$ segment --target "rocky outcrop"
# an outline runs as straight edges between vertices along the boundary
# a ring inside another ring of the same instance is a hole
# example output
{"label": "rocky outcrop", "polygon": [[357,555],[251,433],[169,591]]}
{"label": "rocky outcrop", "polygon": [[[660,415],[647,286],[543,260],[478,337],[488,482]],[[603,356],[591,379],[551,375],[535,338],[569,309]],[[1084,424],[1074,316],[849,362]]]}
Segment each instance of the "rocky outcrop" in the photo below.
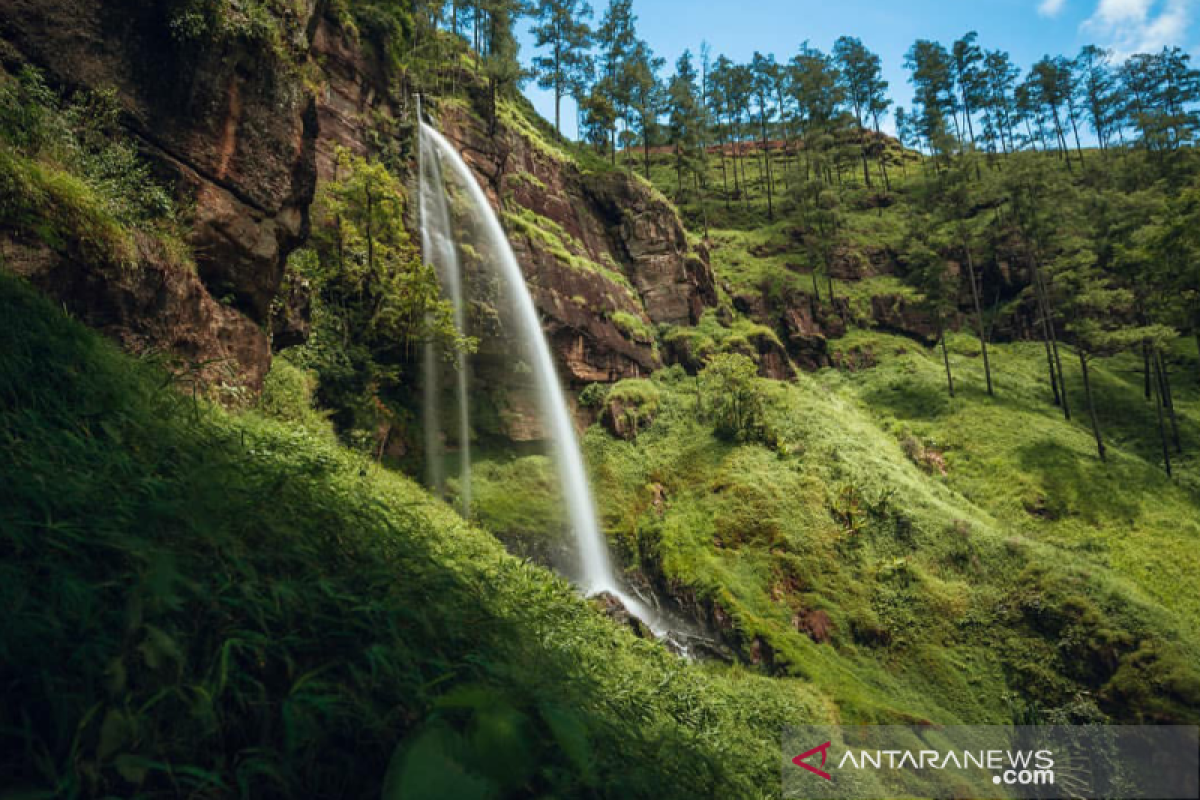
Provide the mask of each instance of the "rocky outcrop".
{"label": "rocky outcrop", "polygon": [[67,252],[58,252],[36,239],[27,240],[8,233],[0,236],[0,262],[44,292],[58,298],[79,320],[116,340],[128,351],[141,354],[160,353],[185,362],[168,366],[188,385],[260,387],[271,362],[266,333],[242,314],[213,300],[192,270],[174,261],[151,236],[137,236],[138,262],[134,265],[110,265]]}
{"label": "rocky outcrop", "polygon": [[503,215],[522,215],[522,225],[506,225],[514,252],[524,272],[564,377],[577,386],[592,382],[610,382],[648,374],[663,365],[654,339],[617,323],[620,318],[637,320],[637,328],[650,332],[656,324],[691,324],[717,299],[706,253],[691,249],[676,211],[646,184],[624,172],[584,173],[575,161],[529,133],[499,124],[494,132],[488,130],[480,110],[447,103],[436,110],[443,131],[475,173],[494,207]]}
{"label": "rocky outcrop", "polygon": [[[189,209],[196,276],[166,274],[175,267],[165,261],[144,258],[146,268],[112,281],[100,266],[61,252],[52,271],[60,279],[45,285],[48,293],[77,304],[85,300],[76,293],[86,285],[91,295],[78,307],[82,315],[102,312],[105,327],[120,340],[135,339],[205,360],[220,355],[208,346],[222,340],[221,351],[236,354],[235,382],[255,383],[270,356],[269,343],[258,328],[267,322],[289,252],[307,236],[307,210],[314,194],[317,123],[315,107],[294,65],[273,62],[270,48],[229,38],[188,44],[171,28],[171,4],[140,0],[93,2],[0,0],[0,33],[8,55],[42,68],[52,83],[64,90],[114,88],[124,111],[124,123],[163,176],[173,179],[184,207]],[[288,44],[301,51],[314,8],[302,3],[285,22],[296,40]],[[137,308],[156,319],[135,319]]]}
{"label": "rocky outcrop", "polygon": [[584,185],[584,190],[605,222],[617,254],[645,306],[646,313],[653,322],[677,325],[695,324],[707,306],[715,306],[717,300],[714,277],[708,264],[708,253],[702,249],[693,251],[689,248],[684,227],[678,216],[668,202],[639,179],[614,171],[589,175]]}
{"label": "rocky outcrop", "polygon": [[934,314],[914,301],[902,295],[877,295],[871,298],[872,319],[877,326],[884,330],[913,338],[927,346],[935,344],[939,337],[939,327]]}
{"label": "rocky outcrop", "polygon": [[768,298],[761,293],[742,293],[734,296],[735,308],[756,321],[773,329],[782,341],[786,354],[795,365],[805,370],[813,371],[833,364],[828,341],[845,335],[849,308],[845,298],[837,298],[832,305],[827,302],[818,302],[812,294],[792,289],[786,291],[781,298]]}

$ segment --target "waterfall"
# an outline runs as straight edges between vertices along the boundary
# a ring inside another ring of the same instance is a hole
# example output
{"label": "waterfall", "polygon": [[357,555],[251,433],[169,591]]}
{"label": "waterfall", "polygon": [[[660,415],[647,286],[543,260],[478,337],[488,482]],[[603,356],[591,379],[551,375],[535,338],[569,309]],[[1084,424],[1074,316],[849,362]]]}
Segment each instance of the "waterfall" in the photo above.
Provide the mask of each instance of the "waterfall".
{"label": "waterfall", "polygon": [[592,496],[575,430],[533,299],[505,234],[482,189],[455,149],[432,127],[422,122],[420,126],[421,149],[423,162],[438,162],[436,181],[434,168],[422,169],[422,195],[424,238],[428,241],[454,243],[449,216],[438,214],[431,196],[439,196],[442,210],[446,208],[444,179],[465,194],[467,214],[479,238],[477,243],[487,266],[494,268],[511,294],[517,318],[517,334],[532,360],[531,368],[537,391],[539,411],[550,432],[554,447],[559,475],[580,561],[580,586],[587,595],[606,591],[618,597],[630,612],[655,629],[661,627],[657,616],[643,603],[622,590],[615,576],[604,537],[599,528]]}
{"label": "waterfall", "polygon": [[[452,231],[439,159],[429,137],[421,136],[419,148],[420,177],[419,194],[423,257],[426,263],[432,264],[452,303],[454,325],[460,335],[466,334],[466,318],[460,262]],[[426,343],[423,354],[424,388],[423,416],[429,485],[440,495],[444,493],[444,474],[442,445],[439,437],[441,428],[439,394],[441,363],[434,344]],[[469,519],[471,506],[471,465],[467,363],[465,353],[458,351],[456,358],[456,376],[455,395],[458,413],[459,452],[461,460],[460,483],[461,514]]]}

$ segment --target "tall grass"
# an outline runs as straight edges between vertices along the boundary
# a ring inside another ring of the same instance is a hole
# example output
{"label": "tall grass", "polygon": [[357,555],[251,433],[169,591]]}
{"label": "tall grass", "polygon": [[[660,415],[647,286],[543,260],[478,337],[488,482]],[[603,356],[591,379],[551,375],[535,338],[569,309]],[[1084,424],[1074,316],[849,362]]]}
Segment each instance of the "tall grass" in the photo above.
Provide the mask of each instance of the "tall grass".
{"label": "tall grass", "polygon": [[506,555],[494,539],[467,525],[408,480],[380,469],[304,426],[250,414],[236,417],[172,390],[163,372],[121,354],[9,277],[0,275],[0,437],[6,453],[0,467],[0,753],[5,789],[31,796],[119,796],[500,797],[750,797],[778,793],[778,731],[784,723],[829,718],[820,694],[795,681],[772,681],[737,670],[719,674],[692,666],[609,622],[550,573]]}

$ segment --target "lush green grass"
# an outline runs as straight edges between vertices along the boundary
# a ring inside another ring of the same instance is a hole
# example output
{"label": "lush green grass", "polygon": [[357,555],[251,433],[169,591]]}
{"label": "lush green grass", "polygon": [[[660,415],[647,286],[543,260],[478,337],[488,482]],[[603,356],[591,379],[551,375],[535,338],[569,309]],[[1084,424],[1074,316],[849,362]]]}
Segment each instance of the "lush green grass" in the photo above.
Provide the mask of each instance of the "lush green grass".
{"label": "lush green grass", "polygon": [[[998,398],[985,397],[977,354],[969,336],[951,340],[960,396],[948,400],[939,356],[902,339],[857,331],[841,345],[871,348],[882,365],[852,375],[829,370],[786,384],[763,382],[775,446],[734,445],[718,439],[703,418],[704,397],[695,380],[672,368],[655,376],[661,398],[655,420],[632,442],[618,441],[594,427],[585,439],[605,520],[626,563],[720,607],[744,655],[751,656],[755,638],[770,646],[776,672],[806,677],[834,697],[843,719],[865,722],[1000,722],[1073,704],[1083,697],[1118,721],[1200,719],[1200,643],[1195,596],[1200,509],[1190,461],[1173,484],[1153,461],[1155,438],[1145,409],[1120,361],[1096,365],[1102,417],[1111,428],[1113,457],[1107,468],[1096,460],[1087,427],[1065,422],[1048,400],[1036,346],[1020,344],[995,348]],[[1197,421],[1194,391],[1180,390],[1179,406],[1189,431]]]}
{"label": "lush green grass", "polygon": [[[6,453],[0,465],[0,599],[6,614],[0,633],[0,765],[7,789],[40,795],[175,796],[181,794],[271,796],[497,797],[501,796],[620,797],[770,796],[778,792],[778,731],[787,722],[829,719],[828,703],[807,684],[688,664],[606,620],[549,572],[506,555],[493,538],[466,524],[410,481],[336,446],[310,415],[297,424],[250,413],[235,417],[171,389],[165,373],[122,355],[10,278],[0,275],[0,437]],[[304,377],[287,372],[273,383],[265,406],[294,420]]]}
{"label": "lush green grass", "polygon": [[[1200,460],[1194,452],[1172,453],[1176,478],[1170,481],[1161,467],[1161,453],[1153,405],[1143,399],[1139,362],[1129,356],[1105,361],[1092,368],[1098,415],[1111,452],[1108,464],[1099,463],[1087,419],[1078,363],[1069,347],[1064,354],[1075,421],[1068,425],[1051,401],[1042,345],[1033,343],[993,346],[992,360],[997,397],[987,398],[978,342],[960,334],[950,339],[958,397],[950,401],[945,395],[943,365],[902,339],[874,335],[872,347],[885,355],[903,348],[907,355],[884,358],[878,368],[853,375],[847,382],[880,425],[931,442],[946,452],[950,486],[977,505],[988,510],[1011,529],[1056,546],[1084,560],[1110,567],[1159,603],[1177,613],[1192,637],[1200,637],[1200,597],[1184,588],[1200,582],[1200,564],[1194,551],[1200,538]],[[1184,442],[1193,449],[1200,440],[1200,411],[1193,372],[1176,370],[1175,395]]]}

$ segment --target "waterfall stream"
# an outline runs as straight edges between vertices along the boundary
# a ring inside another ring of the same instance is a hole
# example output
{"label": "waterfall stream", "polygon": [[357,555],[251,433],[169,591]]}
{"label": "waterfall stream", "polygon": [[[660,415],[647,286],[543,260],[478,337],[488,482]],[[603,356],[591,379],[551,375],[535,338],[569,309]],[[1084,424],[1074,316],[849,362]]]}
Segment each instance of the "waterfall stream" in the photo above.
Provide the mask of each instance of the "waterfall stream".
{"label": "waterfall stream", "polygon": [[[422,231],[427,253],[447,264],[453,263],[455,276],[445,282],[448,293],[460,292],[456,304],[461,303],[461,285],[457,259],[453,255],[455,235],[447,208],[446,186],[452,186],[462,195],[466,222],[473,227],[484,266],[493,270],[511,294],[517,321],[516,334],[529,356],[537,395],[539,412],[550,433],[580,565],[579,586],[586,595],[608,592],[619,598],[629,611],[658,633],[663,633],[659,615],[622,589],[614,573],[606,542],[597,522],[595,509],[574,425],[531,294],[501,224],[477,181],[454,147],[433,127],[420,123]],[[462,395],[461,408],[465,409],[465,365],[461,359],[458,365]],[[461,423],[466,431],[465,412]]]}
{"label": "waterfall stream", "polygon": [[[432,264],[452,303],[455,328],[461,335],[466,333],[466,315],[461,268],[449,214],[439,157],[429,136],[421,136],[419,147],[420,176],[419,193],[423,257],[426,263]],[[444,493],[439,389],[441,372],[441,361],[433,343],[426,343],[423,354],[424,384],[424,409],[423,420],[429,484],[439,495]],[[461,512],[464,517],[470,517],[472,491],[471,485],[470,418],[466,354],[460,350],[456,356],[455,400],[457,405],[460,464],[460,490]]]}

